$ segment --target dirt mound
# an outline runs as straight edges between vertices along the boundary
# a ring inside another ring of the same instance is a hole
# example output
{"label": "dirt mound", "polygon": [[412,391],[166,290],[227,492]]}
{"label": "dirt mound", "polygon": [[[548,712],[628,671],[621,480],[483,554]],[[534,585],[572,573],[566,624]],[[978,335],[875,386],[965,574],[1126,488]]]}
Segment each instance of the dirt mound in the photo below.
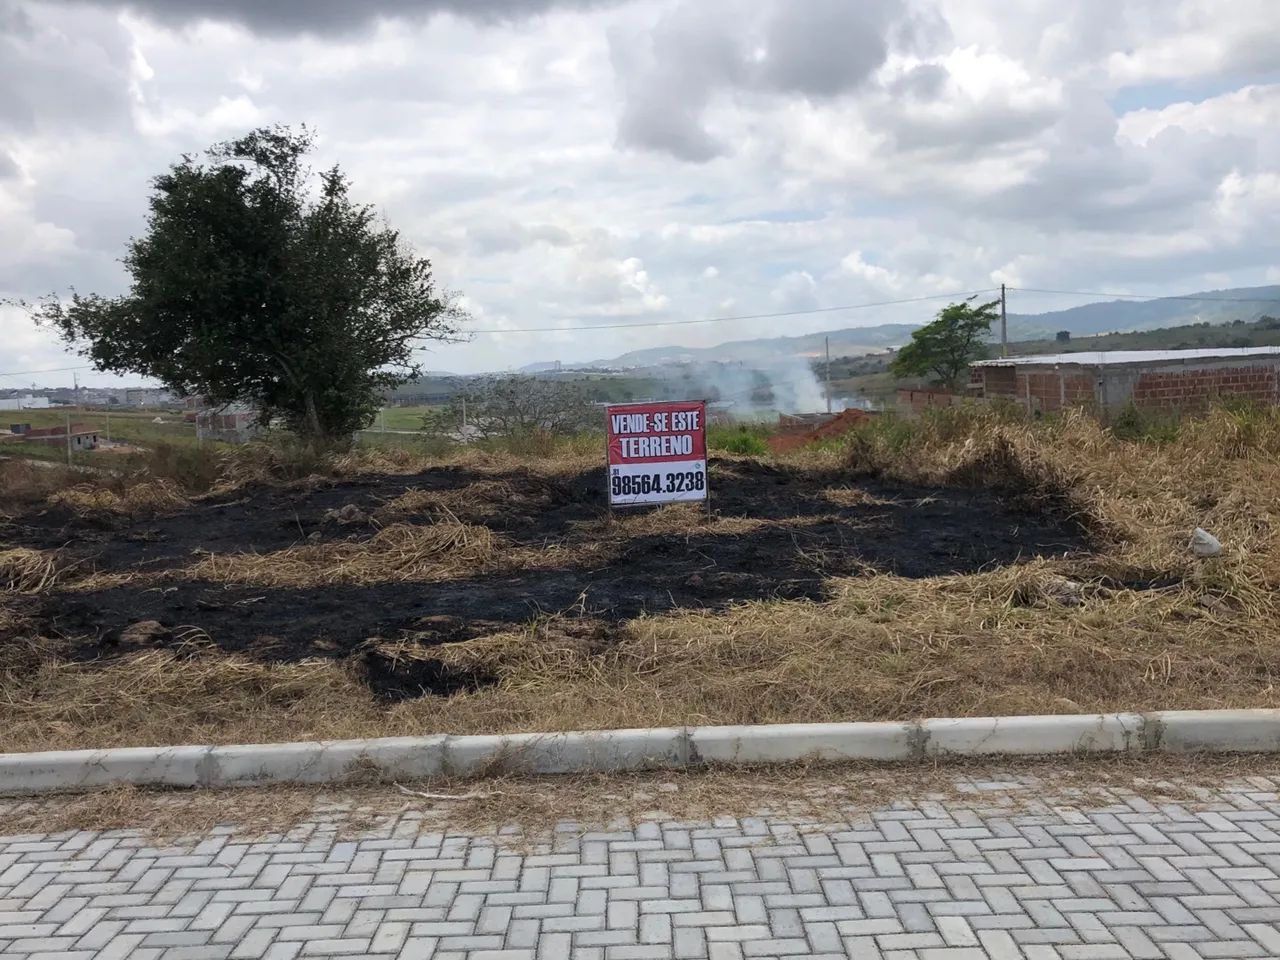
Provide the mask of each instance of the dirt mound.
{"label": "dirt mound", "polygon": [[776,454],[789,452],[822,440],[841,437],[872,419],[874,415],[870,412],[852,408],[843,411],[827,419],[814,424],[803,424],[784,429],[768,438],[767,442],[770,449]]}

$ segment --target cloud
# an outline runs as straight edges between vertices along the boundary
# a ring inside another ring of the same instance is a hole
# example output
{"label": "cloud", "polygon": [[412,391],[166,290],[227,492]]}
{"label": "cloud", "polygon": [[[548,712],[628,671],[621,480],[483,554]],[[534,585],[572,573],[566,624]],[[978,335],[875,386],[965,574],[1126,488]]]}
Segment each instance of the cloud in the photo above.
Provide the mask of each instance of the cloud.
{"label": "cloud", "polygon": [[755,71],[761,84],[768,89],[817,97],[832,97],[853,89],[865,81],[887,59],[891,32],[905,16],[905,7],[896,0],[873,0],[852,4],[844,0],[812,0],[807,4],[774,3],[760,38],[762,45]]}
{"label": "cloud", "polygon": [[420,20],[443,13],[483,22],[500,22],[518,20],[547,12],[558,7],[587,8],[609,0],[53,0],[71,6],[93,6],[111,10],[125,10],[169,26],[187,26],[203,22],[233,23],[265,35],[334,34],[360,30],[379,20],[390,19]]}
{"label": "cloud", "polygon": [[811,274],[806,271],[797,270],[788,273],[778,280],[770,294],[770,299],[775,308],[782,311],[801,311],[812,310],[818,307],[818,283]]}
{"label": "cloud", "polygon": [[111,15],[100,12],[45,11],[38,19],[13,0],[0,0],[0,119],[0,136],[6,130],[29,132],[67,122],[103,129],[119,123],[128,116],[127,87],[130,57],[128,36]]}
{"label": "cloud", "polygon": [[1149,31],[1137,38],[1130,48],[1111,51],[1105,60],[1111,80],[1124,84],[1219,75],[1243,76],[1260,71],[1273,71],[1280,60],[1280,32],[1274,29],[1275,6],[1272,0],[1184,0],[1171,10],[1163,6],[1157,7],[1159,14],[1151,19]]}
{"label": "cloud", "polygon": [[552,224],[535,224],[527,225],[510,220],[503,222],[480,222],[466,227],[465,232],[470,247],[481,255],[517,252],[535,244],[542,243],[554,247],[564,247],[573,245],[575,241],[571,233],[563,227]]}
{"label": "cloud", "polygon": [[[72,3],[67,0],[0,0],[0,299],[69,289],[117,294],[129,281],[118,261],[128,239],[144,230],[149,180],[181,155],[260,123],[305,121],[320,132],[316,167],[341,162],[355,191],[431,260],[440,285],[462,292],[482,328],[558,327],[556,334],[479,336],[469,344],[433,347],[431,369],[499,369],[539,359],[585,360],[667,343],[699,344],[868,323],[928,319],[932,304],[735,323],[605,329],[612,322],[688,319],[869,302],[999,285],[1162,293],[1265,282],[1280,257],[1280,85],[1263,61],[1273,34],[1266,0],[1078,0],[1067,22],[1052,5],[988,0],[759,0],[632,0],[616,3],[270,3]],[[71,363],[49,331],[22,328],[21,367],[59,367]],[[1073,304],[1019,294],[1016,312]]]}
{"label": "cloud", "polygon": [[892,39],[913,37],[904,0],[865,0],[856,4],[840,0],[811,0],[805,4],[771,0],[746,7],[731,0],[683,0],[654,23],[610,33],[610,46],[623,102],[618,128],[618,141],[625,146],[667,153],[681,160],[703,163],[729,151],[725,141],[707,129],[704,115],[718,97],[801,96],[824,99],[847,93],[865,83],[887,58]]}

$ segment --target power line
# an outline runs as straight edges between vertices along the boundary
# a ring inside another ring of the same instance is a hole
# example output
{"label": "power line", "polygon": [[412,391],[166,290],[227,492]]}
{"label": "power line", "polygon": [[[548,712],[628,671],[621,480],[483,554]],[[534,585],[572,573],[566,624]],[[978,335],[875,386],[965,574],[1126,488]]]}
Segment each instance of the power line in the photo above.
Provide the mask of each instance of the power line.
{"label": "power line", "polygon": [[[794,311],[688,319],[605,324],[576,327],[494,328],[471,330],[471,334],[510,334],[556,332],[588,332],[598,330],[679,326],[695,324],[774,319],[858,310],[972,296],[983,293],[995,292],[998,288],[978,288],[978,289],[880,301]],[[1007,290],[1025,293],[1129,299],[1150,302],[1166,300],[1171,301],[1238,303],[1280,303],[1280,298],[1200,297],[1181,295],[1158,296],[1110,292],[1011,287]],[[18,376],[92,369],[92,365],[74,366],[33,370],[0,372],[0,377]],[[439,342],[429,337],[415,337],[414,339]]]}
{"label": "power line", "polygon": [[50,368],[35,370],[0,372],[0,376],[22,376],[32,374],[37,374],[55,372],[64,372],[81,370],[86,369],[93,369],[92,365],[80,365],[71,367],[57,368]]}
{"label": "power line", "polygon": [[1133,299],[1151,302],[1164,300],[1177,301],[1238,303],[1280,303],[1280,298],[1199,297],[1182,295],[1173,295],[1163,296],[1087,291],[1055,290],[1032,288],[1022,288],[1009,286],[1008,290],[1013,291],[1046,294],[1099,297],[1118,299]]}
{"label": "power line", "polygon": [[[994,292],[995,288],[981,288],[979,289],[892,300],[792,311],[747,315],[726,316],[679,320],[647,321],[635,323],[620,323],[570,327],[515,328],[511,329],[496,328],[472,330],[467,332],[478,334],[536,333],[547,332],[587,332],[599,330],[655,327],[781,318],[857,310],[969,296],[987,292]],[[417,339],[435,339],[422,337]]]}

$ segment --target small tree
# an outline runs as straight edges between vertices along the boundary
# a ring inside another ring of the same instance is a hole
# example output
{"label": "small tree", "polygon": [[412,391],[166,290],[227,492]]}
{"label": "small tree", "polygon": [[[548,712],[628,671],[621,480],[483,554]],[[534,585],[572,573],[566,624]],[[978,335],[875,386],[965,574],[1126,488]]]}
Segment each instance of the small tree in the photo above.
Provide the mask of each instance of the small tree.
{"label": "small tree", "polygon": [[913,332],[911,341],[900,349],[890,364],[890,372],[898,378],[919,377],[932,377],[939,383],[953,389],[960,384],[970,364],[986,355],[985,339],[997,314],[998,300],[974,306],[971,298],[963,302],[950,304],[939,311],[935,320]]}
{"label": "small tree", "polygon": [[573,434],[603,424],[603,415],[590,402],[584,390],[575,383],[529,376],[507,375],[471,379],[445,407],[424,417],[424,428],[430,432],[456,433],[461,430],[464,414],[468,429],[476,435],[487,438],[528,436],[539,433],[551,435]]}
{"label": "small tree", "polygon": [[276,126],[209,149],[204,162],[188,155],[155,180],[146,235],[130,243],[123,261],[133,280],[129,292],[115,298],[73,295],[69,306],[49,297],[36,312],[37,319],[50,323],[100,370],[147,375],[184,394],[204,396],[215,405],[241,401],[255,406],[262,424],[277,416],[301,436],[324,441],[348,437],[373,419],[384,391],[419,375],[413,356],[415,340],[452,338],[461,314],[449,298],[434,291],[430,261],[416,257],[370,208],[350,200],[347,177],[336,167],[319,174],[317,186],[302,161],[314,142],[310,133]]}

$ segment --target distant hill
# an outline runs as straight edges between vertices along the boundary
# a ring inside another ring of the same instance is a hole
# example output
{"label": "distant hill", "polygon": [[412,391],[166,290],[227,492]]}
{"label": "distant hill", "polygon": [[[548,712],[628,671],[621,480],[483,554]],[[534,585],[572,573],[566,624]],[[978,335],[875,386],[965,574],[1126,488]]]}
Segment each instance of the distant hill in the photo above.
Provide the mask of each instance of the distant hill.
{"label": "distant hill", "polygon": [[[1068,331],[1074,336],[1140,331],[1204,323],[1215,325],[1238,320],[1249,322],[1267,315],[1280,316],[1280,285],[1226,289],[1186,294],[1186,298],[1145,301],[1117,300],[1087,304],[1063,310],[1037,314],[1009,314],[1009,339],[1029,340],[1044,336],[1051,337],[1059,331]],[[1239,302],[1248,300],[1273,302]]]}
{"label": "distant hill", "polygon": [[[1046,354],[1124,350],[1168,350],[1230,347],[1234,348],[1280,346],[1280,320],[1270,316],[1253,322],[1238,320],[1217,324],[1205,322],[1171,327],[1077,338],[1064,342],[1050,338],[1010,343],[1010,353],[1016,356]],[[992,356],[998,355],[998,350],[993,347]]]}
{"label": "distant hill", "polygon": [[824,339],[829,337],[832,356],[868,353],[905,343],[916,326],[909,324],[884,324],[876,326],[853,328],[796,336],[734,341],[702,348],[671,346],[650,348],[628,352],[612,359],[595,361],[591,366],[621,368],[660,366],[678,363],[713,362],[771,362],[783,357],[817,357],[824,353]]}
{"label": "distant hill", "polygon": [[[1280,316],[1280,285],[1196,292],[1171,299],[1144,301],[1116,300],[1086,304],[1063,310],[1034,314],[1011,313],[1008,318],[1009,339],[1025,341],[1052,337],[1062,330],[1075,337],[1117,332],[1132,332],[1204,323],[1215,325],[1241,320],[1249,323],[1265,315]],[[709,347],[662,346],[628,352],[613,358],[596,361],[588,366],[615,368],[631,368],[711,361],[726,363],[759,363],[799,357],[813,358],[822,354],[824,337],[831,337],[831,356],[852,356],[874,352],[906,343],[917,325],[899,323],[837,330],[793,337],[779,337],[732,341]]]}

